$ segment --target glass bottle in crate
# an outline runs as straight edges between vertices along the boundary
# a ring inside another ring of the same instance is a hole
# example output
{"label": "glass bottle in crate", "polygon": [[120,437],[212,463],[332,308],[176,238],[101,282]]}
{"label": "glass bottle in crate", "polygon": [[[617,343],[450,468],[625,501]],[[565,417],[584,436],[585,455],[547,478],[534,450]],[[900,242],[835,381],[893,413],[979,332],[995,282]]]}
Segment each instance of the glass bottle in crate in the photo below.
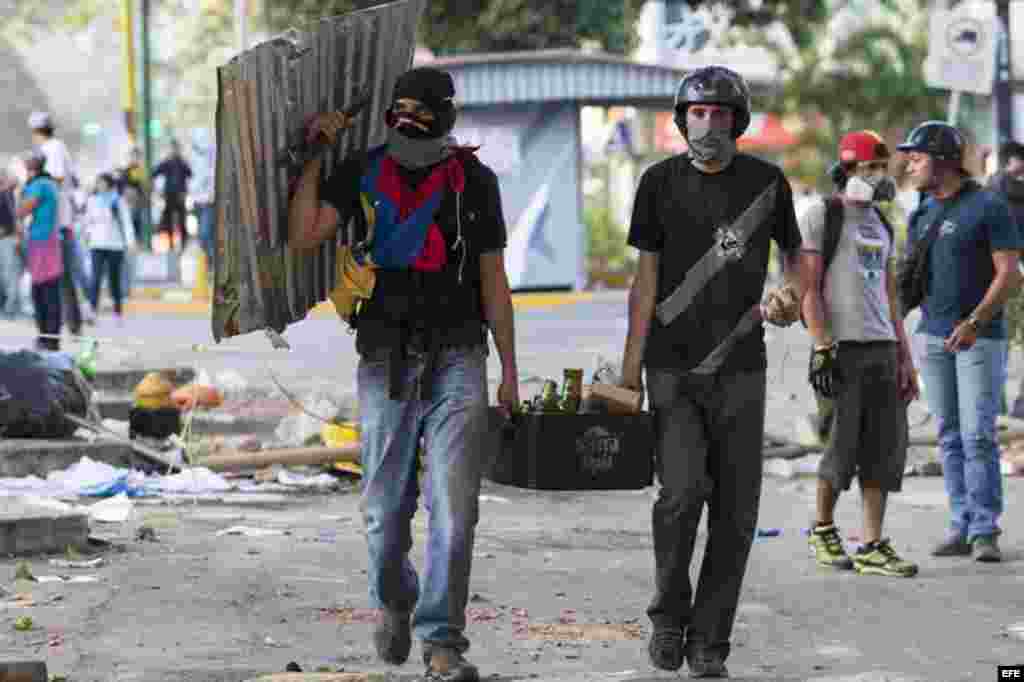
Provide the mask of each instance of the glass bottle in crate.
{"label": "glass bottle in crate", "polygon": [[539,405],[539,411],[545,413],[560,412],[560,401],[557,383],[553,380],[545,380],[540,396]]}
{"label": "glass bottle in crate", "polygon": [[583,369],[564,369],[563,393],[561,401],[561,410],[566,413],[571,414],[575,414],[579,412],[582,396]]}

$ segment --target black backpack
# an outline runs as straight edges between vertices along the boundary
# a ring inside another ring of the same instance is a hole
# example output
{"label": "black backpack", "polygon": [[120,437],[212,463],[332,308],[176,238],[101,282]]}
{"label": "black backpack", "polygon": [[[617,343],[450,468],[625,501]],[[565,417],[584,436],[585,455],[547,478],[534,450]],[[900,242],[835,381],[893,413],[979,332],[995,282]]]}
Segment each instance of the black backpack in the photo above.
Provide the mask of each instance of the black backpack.
{"label": "black backpack", "polygon": [[[824,231],[822,249],[824,264],[820,287],[823,293],[825,284],[825,276],[835,257],[841,236],[844,219],[844,206],[842,200],[834,195],[824,199],[825,209]],[[895,235],[893,227],[881,210],[874,206],[875,211],[890,237],[890,248],[895,249]],[[803,318],[803,313],[801,309],[801,321],[806,329],[806,322]]]}
{"label": "black backpack", "polygon": [[[825,199],[825,223],[822,255],[824,260],[824,267],[821,286],[824,290],[825,275],[834,259],[840,239],[844,218],[844,208],[842,200],[834,196]],[[885,228],[890,239],[890,248],[895,249],[894,229],[882,211],[874,205],[874,210]]]}

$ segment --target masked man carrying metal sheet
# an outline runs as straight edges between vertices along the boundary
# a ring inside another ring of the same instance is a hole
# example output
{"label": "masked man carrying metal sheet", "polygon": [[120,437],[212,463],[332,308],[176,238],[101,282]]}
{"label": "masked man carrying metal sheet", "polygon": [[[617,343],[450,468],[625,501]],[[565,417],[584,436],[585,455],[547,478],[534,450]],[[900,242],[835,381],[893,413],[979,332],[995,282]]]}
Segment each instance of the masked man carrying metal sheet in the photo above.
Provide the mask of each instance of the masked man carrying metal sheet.
{"label": "masked man carrying metal sheet", "polygon": [[[506,233],[496,175],[467,148],[458,147],[449,134],[455,124],[454,85],[449,74],[428,67],[407,71],[396,83],[393,102],[386,115],[389,131],[387,144],[361,158],[344,160],[325,183],[320,180],[320,160],[308,162],[290,205],[289,237],[292,248],[310,248],[334,237],[339,226],[355,218],[365,239],[353,252],[352,269],[372,268],[372,293],[351,314],[360,360],[358,375],[363,477],[362,504],[368,537],[370,597],[384,617],[373,635],[377,653],[386,663],[403,664],[410,654],[412,629],[422,641],[428,680],[478,680],[478,670],[462,657],[469,645],[464,630],[488,404],[486,371],[487,329],[492,331],[503,371],[497,400],[508,411],[518,405],[518,382],[514,351],[513,310],[503,260]],[[412,545],[411,521],[418,505],[417,451],[422,436],[430,513],[424,574],[418,577],[408,555]],[[343,114],[323,114],[310,123],[309,138],[324,134],[330,143],[351,120]]]}
{"label": "masked man carrying metal sheet", "polygon": [[[675,120],[690,150],[655,165],[642,175],[635,201],[628,243],[639,250],[639,269],[629,296],[629,331],[624,353],[623,384],[642,391],[642,369],[646,369],[648,395],[657,428],[657,467],[660,490],[652,512],[657,586],[648,613],[654,627],[649,646],[650,662],[659,669],[678,670],[685,657],[693,677],[726,677],[725,660],[750,547],[756,530],[761,482],[766,383],[766,355],[761,321],[785,327],[797,320],[806,280],[790,186],[779,168],[737,151],[737,139],[750,123],[750,93],[741,76],[727,69],[715,66],[698,69],[683,79],[676,96]],[[696,593],[692,592],[689,572],[698,526],[705,504],[708,508],[708,540]],[[769,293],[762,303],[772,238],[786,255],[786,285]]]}

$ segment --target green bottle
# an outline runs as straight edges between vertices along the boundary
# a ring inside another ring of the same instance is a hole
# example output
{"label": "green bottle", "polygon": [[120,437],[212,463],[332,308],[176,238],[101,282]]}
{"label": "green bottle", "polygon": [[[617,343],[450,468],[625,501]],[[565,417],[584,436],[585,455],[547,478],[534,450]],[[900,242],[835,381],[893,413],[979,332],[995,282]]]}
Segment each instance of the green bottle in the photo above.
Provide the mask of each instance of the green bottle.
{"label": "green bottle", "polygon": [[90,340],[85,348],[78,355],[75,363],[85,378],[91,381],[96,377],[96,366],[98,343],[96,340]]}

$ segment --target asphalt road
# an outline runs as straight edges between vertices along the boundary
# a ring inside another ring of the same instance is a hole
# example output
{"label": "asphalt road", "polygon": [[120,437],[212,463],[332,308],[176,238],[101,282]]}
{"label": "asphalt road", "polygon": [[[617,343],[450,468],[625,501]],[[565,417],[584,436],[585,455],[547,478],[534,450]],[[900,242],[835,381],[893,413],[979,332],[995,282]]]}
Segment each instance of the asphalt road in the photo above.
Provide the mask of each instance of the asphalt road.
{"label": "asphalt road", "polygon": [[[28,585],[38,606],[0,610],[0,658],[42,658],[73,682],[239,681],[283,669],[288,661],[366,672],[386,670],[373,660],[366,618],[365,550],[356,496],[350,492],[325,496],[140,508],[136,522],[101,529],[125,547],[98,570],[99,584]],[[820,571],[809,560],[803,533],[813,509],[813,479],[765,479],[760,526],[780,528],[781,536],[756,541],[745,586],[730,664],[735,680],[798,682],[954,682],[995,679],[997,663],[1024,663],[1024,642],[1008,634],[1006,627],[1024,621],[1023,545],[1019,535],[1024,479],[1007,479],[1004,548],[1008,561],[998,565],[930,558],[928,548],[941,537],[946,517],[941,478],[910,478],[891,504],[886,529],[902,553],[921,564],[920,576],[908,581]],[[675,675],[654,673],[645,659],[646,609],[653,572],[649,526],[653,490],[605,493],[543,493],[486,485],[472,587],[471,659],[499,680],[677,680]],[[288,329],[291,352],[274,351],[260,334],[232,340],[222,347],[246,352],[192,352],[191,345],[211,341],[205,319],[152,315],[128,320],[123,328],[101,321],[96,335],[120,341],[103,345],[101,367],[195,365],[215,374],[230,368],[245,377],[253,389],[270,387],[265,370],[269,362],[294,390],[352,391],[355,363],[353,340],[335,320],[313,319]],[[576,305],[525,311],[516,317],[523,395],[531,395],[543,377],[560,377],[563,366],[589,368],[599,354],[618,361],[625,333],[625,297],[613,292]],[[768,428],[785,431],[812,406],[805,379],[807,336],[800,327],[770,332]],[[289,531],[289,535],[260,538],[215,537],[216,530],[239,524]],[[614,639],[571,639],[557,628],[571,623],[610,626]],[[841,501],[837,520],[847,535],[858,530],[859,505],[853,493]],[[13,348],[32,336],[28,325],[0,323],[0,347]],[[157,526],[158,543],[134,543],[133,526],[144,520]],[[0,561],[0,587],[13,592],[27,587],[13,584],[14,561]],[[13,620],[31,614],[36,626],[29,633],[14,632]],[[397,679],[411,679],[419,670],[416,651]],[[42,558],[32,562],[37,575],[55,572]],[[417,557],[423,547],[422,514],[417,520]],[[1013,387],[1021,369],[1016,360],[1010,370]]]}

